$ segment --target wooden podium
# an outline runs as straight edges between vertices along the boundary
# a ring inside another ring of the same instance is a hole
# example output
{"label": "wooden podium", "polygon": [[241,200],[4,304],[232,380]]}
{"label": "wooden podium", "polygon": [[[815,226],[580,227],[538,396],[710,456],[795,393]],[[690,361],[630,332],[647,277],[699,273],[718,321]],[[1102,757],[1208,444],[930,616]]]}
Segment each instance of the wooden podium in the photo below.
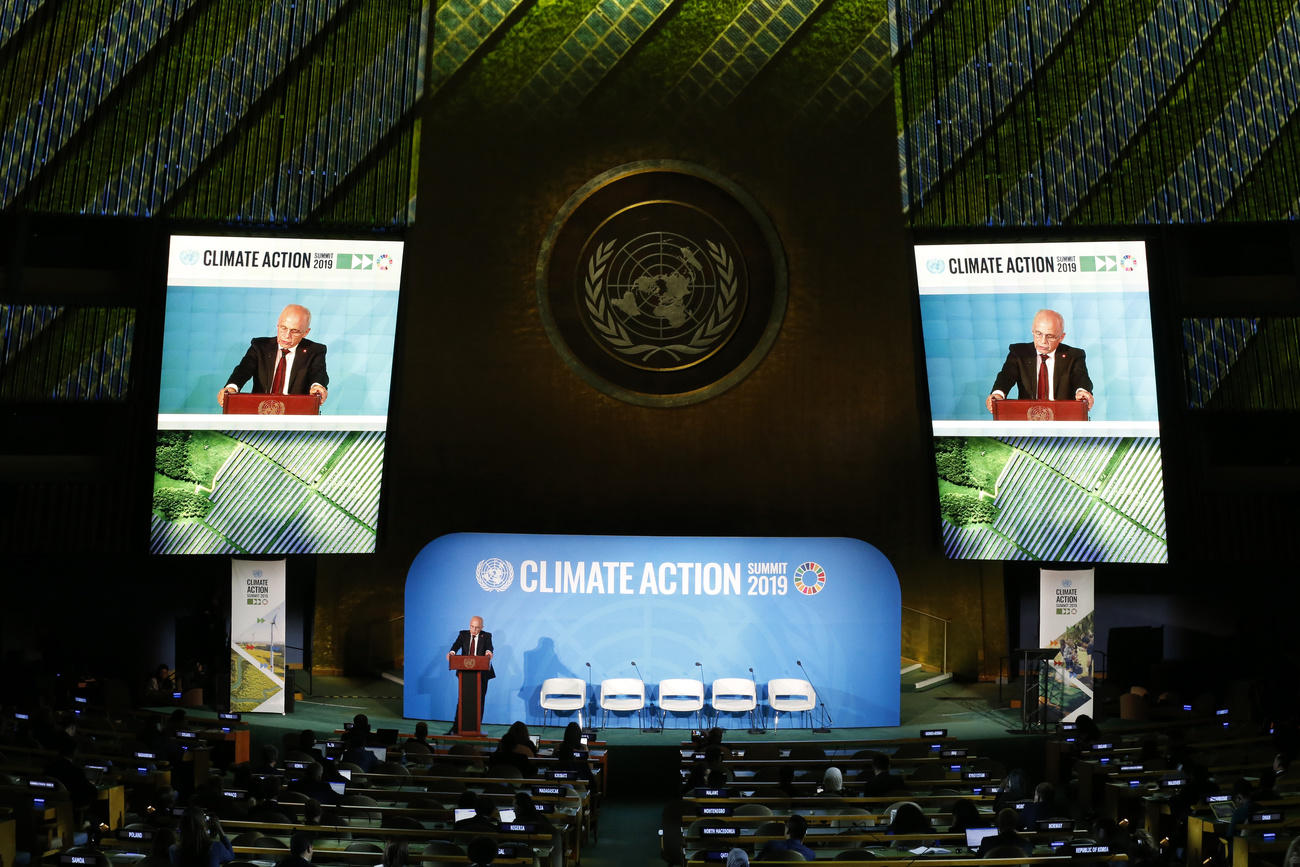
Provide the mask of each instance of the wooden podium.
{"label": "wooden podium", "polygon": [[993,418],[997,421],[1088,421],[1087,404],[1081,400],[1052,400],[1002,399],[993,402]]}
{"label": "wooden podium", "polygon": [[480,716],[482,700],[482,685],[491,664],[491,657],[484,655],[454,655],[449,658],[448,669],[457,672],[459,683],[459,697],[455,720],[456,730],[459,735],[482,737]]}
{"label": "wooden podium", "polygon": [[223,406],[223,414],[292,415],[319,415],[320,399],[315,395],[291,395],[260,393],[231,393],[226,396]]}

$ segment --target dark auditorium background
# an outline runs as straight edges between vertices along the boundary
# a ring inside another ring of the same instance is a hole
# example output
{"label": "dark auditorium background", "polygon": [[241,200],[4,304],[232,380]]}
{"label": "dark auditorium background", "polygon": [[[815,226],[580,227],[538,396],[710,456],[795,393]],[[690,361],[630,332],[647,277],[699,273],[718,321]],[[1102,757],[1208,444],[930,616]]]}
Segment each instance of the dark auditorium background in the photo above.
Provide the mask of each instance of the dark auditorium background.
{"label": "dark auditorium background", "polygon": [[[314,671],[368,675],[400,664],[403,629],[421,629],[419,612],[403,612],[403,582],[412,557],[433,538],[455,531],[666,535],[853,536],[877,546],[898,569],[904,606],[951,620],[948,663],[960,679],[993,679],[1011,649],[1037,641],[1023,625],[1036,606],[1038,563],[947,560],[942,551],[911,244],[918,242],[1125,238],[1148,241],[1169,532],[1168,566],[1098,565],[1098,627],[1164,626],[1163,647],[1127,664],[1186,663],[1200,669],[1297,662],[1285,628],[1294,608],[1300,486],[1295,427],[1300,418],[1300,130],[1288,40],[1297,10],[1279,0],[1208,4],[1200,29],[1177,30],[1146,0],[1054,3],[1050,12],[988,0],[576,0],[321,0],[140,4],[138,20],[117,28],[103,0],[45,0],[0,12],[0,317],[0,533],[6,601],[0,610],[4,654],[109,668],[129,677],[223,644],[229,557],[149,555],[149,519],[167,239],[173,233],[369,238],[406,241],[377,553],[289,557],[290,633]],[[541,244],[562,203],[589,179],[622,164],[656,158],[692,162],[744,188],[773,223],[788,266],[788,302],[776,340],[759,365],[733,388],[690,406],[642,407],[600,393],[566,365],[545,331],[534,278]],[[1014,214],[997,203],[1040,160],[1066,179]],[[905,616],[902,655],[935,662],[937,631]],[[50,320],[39,340],[20,341],[15,323],[36,313]],[[1121,62],[1134,45],[1151,50],[1134,68]],[[917,147],[936,128],[930,157]]]}

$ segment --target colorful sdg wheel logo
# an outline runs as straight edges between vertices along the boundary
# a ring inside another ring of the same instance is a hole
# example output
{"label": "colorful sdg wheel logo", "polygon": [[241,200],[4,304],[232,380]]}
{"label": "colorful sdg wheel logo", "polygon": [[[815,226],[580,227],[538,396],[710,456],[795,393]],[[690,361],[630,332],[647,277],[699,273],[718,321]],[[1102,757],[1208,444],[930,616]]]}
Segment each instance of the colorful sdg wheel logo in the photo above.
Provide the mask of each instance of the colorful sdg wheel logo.
{"label": "colorful sdg wheel logo", "polygon": [[793,576],[795,588],[804,595],[813,595],[819,592],[824,588],[826,581],[826,572],[817,562],[809,561],[800,565],[795,571]]}

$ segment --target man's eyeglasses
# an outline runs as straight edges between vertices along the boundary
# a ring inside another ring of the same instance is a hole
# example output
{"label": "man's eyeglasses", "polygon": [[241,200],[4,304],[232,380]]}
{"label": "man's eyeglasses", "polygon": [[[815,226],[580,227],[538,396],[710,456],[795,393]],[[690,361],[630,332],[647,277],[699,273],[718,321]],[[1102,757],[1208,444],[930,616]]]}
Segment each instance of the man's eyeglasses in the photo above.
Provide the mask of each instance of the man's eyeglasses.
{"label": "man's eyeglasses", "polygon": [[306,333],[302,330],[296,329],[290,329],[283,325],[278,325],[278,332],[282,333],[286,333],[292,336],[300,336]]}
{"label": "man's eyeglasses", "polygon": [[1047,340],[1053,340],[1060,339],[1061,336],[1053,333],[1046,333],[1036,330],[1031,333],[1035,338],[1039,338]]}

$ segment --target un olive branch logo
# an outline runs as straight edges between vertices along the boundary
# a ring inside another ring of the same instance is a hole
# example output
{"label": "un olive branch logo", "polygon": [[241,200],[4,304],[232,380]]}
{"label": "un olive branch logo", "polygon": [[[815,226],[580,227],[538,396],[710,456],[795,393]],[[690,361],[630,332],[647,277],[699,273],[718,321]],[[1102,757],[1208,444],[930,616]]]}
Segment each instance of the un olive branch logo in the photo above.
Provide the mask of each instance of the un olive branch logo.
{"label": "un olive branch logo", "polygon": [[592,324],[614,351],[644,362],[663,352],[678,363],[685,356],[698,356],[710,350],[727,331],[735,317],[739,303],[735,262],[721,244],[706,240],[708,255],[717,268],[719,295],[705,319],[686,342],[660,346],[634,342],[607,302],[604,292],[604,278],[609,259],[614,255],[617,238],[597,245],[588,263],[584,286],[584,302]]}

